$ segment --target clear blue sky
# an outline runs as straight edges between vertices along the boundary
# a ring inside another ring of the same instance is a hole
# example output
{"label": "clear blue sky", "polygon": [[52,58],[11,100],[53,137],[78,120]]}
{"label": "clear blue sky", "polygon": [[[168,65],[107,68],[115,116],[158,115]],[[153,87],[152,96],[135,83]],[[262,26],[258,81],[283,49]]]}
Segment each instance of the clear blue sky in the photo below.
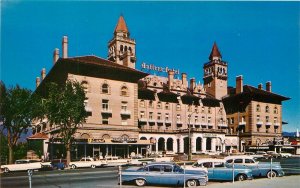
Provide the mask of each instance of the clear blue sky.
{"label": "clear blue sky", "polygon": [[202,82],[203,73],[202,68],[204,63],[208,61],[208,57],[214,41],[216,41],[225,61],[229,63],[229,85],[235,85],[235,77],[242,74],[244,78],[244,83],[255,86],[266,81],[272,81],[272,88],[273,92],[293,98],[283,104],[283,120],[290,123],[284,127],[284,131],[294,131],[300,127],[300,103],[299,58],[300,50],[299,46],[300,8],[300,2],[122,2],[25,2],[19,1],[5,2],[1,1],[1,78],[7,86],[17,84],[35,90],[35,78],[40,75],[40,71],[44,67],[49,71],[52,66],[52,57],[53,49],[57,47],[61,49],[61,39],[64,34],[69,36],[69,56],[76,56],[93,54],[102,57],[107,57],[107,42],[112,38],[114,29],[119,16],[123,13],[132,37],[137,41],[137,68],[143,62],[151,63],[160,66],[165,66],[177,68],[182,72],[186,72],[189,78],[193,77]]}

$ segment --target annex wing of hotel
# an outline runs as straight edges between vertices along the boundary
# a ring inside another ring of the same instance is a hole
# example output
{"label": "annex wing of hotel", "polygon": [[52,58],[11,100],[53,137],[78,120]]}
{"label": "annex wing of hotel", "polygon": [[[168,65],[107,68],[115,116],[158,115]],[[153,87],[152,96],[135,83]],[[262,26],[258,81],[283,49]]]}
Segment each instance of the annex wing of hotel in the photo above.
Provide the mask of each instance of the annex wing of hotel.
{"label": "annex wing of hotel", "polygon": [[[92,55],[68,57],[68,38],[64,36],[62,42],[62,57],[59,56],[59,50],[55,49],[53,55],[53,66],[47,75],[43,68],[40,76],[36,80],[36,92],[43,93],[47,83],[52,82],[63,84],[68,80],[76,80],[84,86],[86,94],[85,106],[88,116],[85,123],[79,127],[77,132],[74,136],[75,140],[72,150],[72,157],[77,158],[85,155],[94,156],[119,156],[127,158],[133,155],[146,155],[155,153],[162,154],[188,154],[189,148],[189,134],[191,138],[191,153],[196,154],[215,154],[226,152],[265,150],[273,150],[278,151],[288,149],[282,137],[282,102],[290,98],[272,92],[271,82],[266,82],[265,89],[261,83],[256,87],[244,84],[242,76],[236,76],[236,84],[233,88],[227,85],[228,73],[228,63],[224,61],[216,43],[214,43],[207,62],[199,63],[199,67],[203,66],[203,80],[201,84],[193,78],[189,79],[186,73],[179,75],[179,70],[153,66],[142,63],[142,71],[149,69],[166,72],[167,77],[152,75],[141,71],[136,68],[136,42],[131,37],[123,16],[120,16],[114,31],[113,37],[108,43],[108,58],[103,58]],[[51,125],[45,120],[35,124],[32,139],[44,139],[44,153],[50,152],[50,145],[53,151],[64,150],[58,134],[60,127],[55,125]]]}

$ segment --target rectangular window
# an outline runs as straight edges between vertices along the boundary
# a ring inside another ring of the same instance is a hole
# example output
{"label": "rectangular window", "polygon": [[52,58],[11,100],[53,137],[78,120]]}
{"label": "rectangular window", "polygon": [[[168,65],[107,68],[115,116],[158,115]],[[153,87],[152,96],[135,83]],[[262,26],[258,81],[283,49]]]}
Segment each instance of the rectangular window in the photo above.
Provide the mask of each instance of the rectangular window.
{"label": "rectangular window", "polygon": [[195,123],[198,123],[198,116],[195,116],[195,120],[194,118]]}
{"label": "rectangular window", "polygon": [[181,108],[180,104],[177,104],[176,106],[176,110],[179,111],[181,110]]}
{"label": "rectangular window", "polygon": [[277,119],[278,121],[277,117],[274,117],[274,123],[277,123],[278,122]]}
{"label": "rectangular window", "polygon": [[127,111],[127,104],[129,104],[125,101],[122,101],[121,108],[122,111]]}
{"label": "rectangular window", "polygon": [[181,121],[181,117],[180,114],[177,114],[177,122],[180,122]]}
{"label": "rectangular window", "polygon": [[152,120],[153,118],[153,112],[149,112],[149,119]]}
{"label": "rectangular window", "polygon": [[259,122],[260,120],[260,115],[257,115],[256,121]]}
{"label": "rectangular window", "polygon": [[153,108],[154,106],[152,99],[150,102],[149,100],[149,108]]}
{"label": "rectangular window", "polygon": [[269,122],[269,116],[266,116],[266,122]]}
{"label": "rectangular window", "polygon": [[211,123],[211,117],[208,117],[208,123]]}
{"label": "rectangular window", "polygon": [[146,101],[142,100],[140,102],[140,107],[145,107],[145,102]]}
{"label": "rectangular window", "polygon": [[188,105],[188,112],[191,112],[192,110],[192,106],[190,105]]}
{"label": "rectangular window", "polygon": [[102,117],[102,124],[108,124],[109,122],[109,117],[108,116],[103,114]]}
{"label": "rectangular window", "polygon": [[102,102],[102,109],[104,110],[108,110],[109,108],[109,100],[103,99]]}
{"label": "rectangular window", "polygon": [[157,120],[161,120],[162,119],[161,114],[162,113],[157,113]]}
{"label": "rectangular window", "polygon": [[161,102],[158,102],[157,104],[157,108],[160,109],[161,109],[162,105]]}
{"label": "rectangular window", "polygon": [[165,120],[168,121],[169,121],[169,113],[166,113],[165,116]]}
{"label": "rectangular window", "polygon": [[204,113],[205,111],[205,107],[203,106],[201,110],[201,113]]}
{"label": "rectangular window", "polygon": [[145,118],[145,113],[146,112],[142,111],[140,113],[140,118]]}
{"label": "rectangular window", "polygon": [[166,103],[165,105],[165,109],[168,110],[169,110],[170,106],[169,108],[169,103]]}
{"label": "rectangular window", "polygon": [[205,117],[203,115],[202,117],[202,123],[206,122],[205,121]]}
{"label": "rectangular window", "polygon": [[234,124],[234,118],[232,116],[231,120],[231,124]]}

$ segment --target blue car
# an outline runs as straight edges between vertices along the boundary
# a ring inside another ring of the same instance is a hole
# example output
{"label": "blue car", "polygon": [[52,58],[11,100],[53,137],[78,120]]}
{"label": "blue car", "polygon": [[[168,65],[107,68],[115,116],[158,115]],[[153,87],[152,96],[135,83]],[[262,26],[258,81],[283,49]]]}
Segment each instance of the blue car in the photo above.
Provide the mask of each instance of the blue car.
{"label": "blue car", "polygon": [[244,166],[249,168],[252,169],[252,173],[254,177],[267,177],[269,178],[279,176],[284,176],[284,171],[283,171],[279,162],[274,162],[273,161],[272,166],[270,162],[261,162],[255,161],[253,157],[249,156],[243,156],[245,155],[241,156],[230,156],[225,158],[227,164],[231,166],[234,162],[235,167],[242,167]]}
{"label": "blue car", "polygon": [[253,179],[252,174],[252,170],[246,167],[242,167],[236,168],[234,170],[227,165],[226,164],[224,159],[215,159],[208,158],[204,159],[201,159],[196,162],[191,166],[186,167],[189,169],[200,169],[207,168],[208,172],[208,180],[227,181],[231,181],[234,179],[233,178],[238,181],[243,181],[247,179]]}
{"label": "blue car", "polygon": [[151,163],[146,165],[142,167],[132,167],[125,170],[121,172],[122,182],[134,182],[138,186],[142,186],[151,184],[168,185],[177,186],[181,186],[185,183],[187,187],[192,187],[202,185],[207,185],[207,170],[201,170],[197,171],[193,170],[185,170],[175,163],[167,162],[162,162],[158,163],[154,162],[156,163]]}

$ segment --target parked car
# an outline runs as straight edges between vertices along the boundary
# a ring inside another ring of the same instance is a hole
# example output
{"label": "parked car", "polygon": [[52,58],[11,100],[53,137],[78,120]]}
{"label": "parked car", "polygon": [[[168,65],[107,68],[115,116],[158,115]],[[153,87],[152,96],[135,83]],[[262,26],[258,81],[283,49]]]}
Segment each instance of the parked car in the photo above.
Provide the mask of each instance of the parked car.
{"label": "parked car", "polygon": [[145,158],[141,156],[134,156],[136,157],[132,157],[129,163],[131,165],[145,165],[149,163],[153,162],[156,160],[153,158]]}
{"label": "parked car", "polygon": [[283,158],[287,158],[292,157],[292,154],[288,153],[280,153],[280,156]]}
{"label": "parked car", "polygon": [[104,161],[98,160],[93,159],[95,158],[88,157],[84,157],[79,160],[81,161],[78,161],[70,162],[69,165],[72,169],[78,168],[91,167],[91,168],[102,167],[108,164]]}
{"label": "parked car", "polygon": [[125,166],[130,164],[130,160],[128,159],[122,159],[121,157],[117,156],[106,156],[104,159],[108,167],[109,166]]}
{"label": "parked car", "polygon": [[4,171],[2,172],[7,173],[13,171],[19,171],[36,170],[47,169],[51,169],[51,163],[49,162],[42,162],[38,160],[22,159],[20,160],[16,160],[15,164],[3,165],[1,165],[1,171]]}
{"label": "parked car", "polygon": [[166,185],[181,186],[185,184],[188,187],[192,187],[200,185],[207,185],[207,171],[198,170],[200,171],[192,170],[185,170],[175,163],[167,162],[155,162],[146,165],[142,167],[132,167],[125,170],[121,173],[122,182],[126,183],[127,182],[134,182],[138,186],[142,186],[152,184]]}
{"label": "parked car", "polygon": [[204,158],[206,159],[200,159],[191,166],[187,166],[186,168],[191,170],[194,169],[200,169],[207,168],[208,172],[208,180],[229,181],[233,180],[233,176],[235,178],[234,179],[239,181],[243,181],[247,179],[252,179],[252,170],[248,168],[244,167],[235,168],[234,171],[232,167],[227,166],[224,159],[223,159]]}
{"label": "parked car", "polygon": [[255,159],[253,157],[249,156],[230,156],[225,158],[227,164],[228,163],[229,165],[233,165],[238,168],[238,167],[245,166],[250,168],[251,170],[252,168],[252,173],[254,177],[266,177],[270,178],[271,177],[282,176],[285,174],[284,173],[279,162],[273,162],[272,165],[272,169],[271,167],[271,163],[269,162],[261,162],[255,161]]}
{"label": "parked car", "polygon": [[281,157],[280,154],[274,151],[267,151],[265,155],[263,156],[267,159],[272,158],[277,158]]}

